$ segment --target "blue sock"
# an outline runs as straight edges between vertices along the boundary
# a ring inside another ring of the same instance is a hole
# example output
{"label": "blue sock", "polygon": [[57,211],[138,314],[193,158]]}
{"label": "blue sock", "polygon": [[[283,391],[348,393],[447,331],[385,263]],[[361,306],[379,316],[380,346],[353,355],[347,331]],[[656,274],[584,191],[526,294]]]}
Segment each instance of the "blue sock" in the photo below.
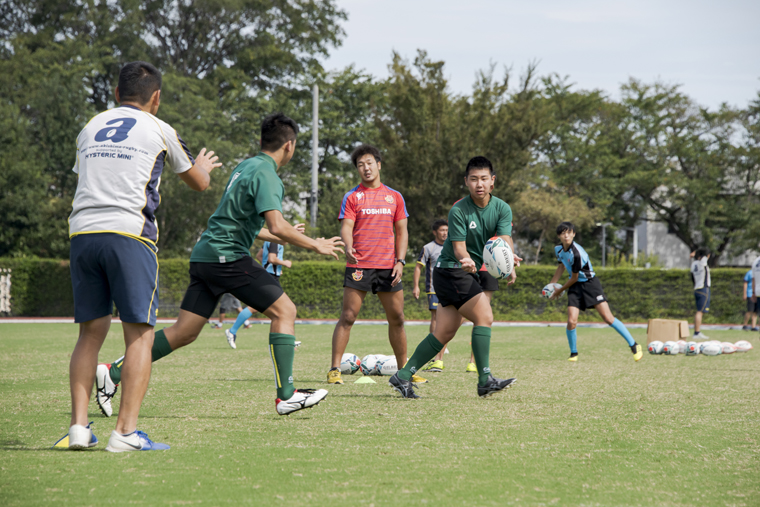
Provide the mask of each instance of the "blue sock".
{"label": "blue sock", "polygon": [[566,332],[568,341],[570,348],[571,353],[577,353],[577,336],[576,329],[571,329],[573,330],[566,329]]}
{"label": "blue sock", "polygon": [[237,334],[238,329],[242,326],[245,321],[252,316],[252,312],[246,307],[238,316],[234,324],[230,330],[231,334]]}
{"label": "blue sock", "polygon": [[621,336],[625,339],[629,346],[634,346],[635,342],[630,333],[623,323],[618,319],[616,318],[611,325]]}

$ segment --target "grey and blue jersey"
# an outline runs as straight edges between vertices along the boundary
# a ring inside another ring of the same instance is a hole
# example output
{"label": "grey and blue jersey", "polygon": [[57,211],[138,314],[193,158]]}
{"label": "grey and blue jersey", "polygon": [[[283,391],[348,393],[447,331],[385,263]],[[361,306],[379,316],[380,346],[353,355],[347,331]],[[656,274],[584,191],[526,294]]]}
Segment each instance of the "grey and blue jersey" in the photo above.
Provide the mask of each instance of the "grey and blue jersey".
{"label": "grey and blue jersey", "polygon": [[571,277],[573,273],[578,273],[578,282],[586,282],[594,278],[595,274],[588,255],[584,249],[579,245],[573,242],[566,251],[561,245],[555,246],[555,254],[559,263],[563,264],[569,275]]}
{"label": "grey and blue jersey", "polygon": [[[263,265],[267,272],[275,276],[281,276],[282,272],[282,265],[275,265],[268,262],[268,257],[272,243],[266,241],[263,246],[263,259],[262,257]],[[284,257],[284,246],[282,245],[276,244],[277,250],[276,254],[278,259],[282,261]]]}
{"label": "grey and blue jersey", "polygon": [[417,262],[419,264],[425,269],[425,290],[427,294],[435,294],[435,291],[433,283],[433,270],[442,250],[443,245],[433,241],[424,246],[418,257]]}

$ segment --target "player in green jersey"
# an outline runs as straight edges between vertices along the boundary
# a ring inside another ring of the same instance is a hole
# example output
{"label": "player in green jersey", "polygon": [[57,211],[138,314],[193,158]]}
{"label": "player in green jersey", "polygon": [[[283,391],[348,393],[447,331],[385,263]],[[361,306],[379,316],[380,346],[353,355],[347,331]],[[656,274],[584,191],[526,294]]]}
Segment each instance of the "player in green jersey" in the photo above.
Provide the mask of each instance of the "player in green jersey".
{"label": "player in green jersey", "polygon": [[[195,341],[223,294],[228,293],[272,319],[269,342],[277,391],[276,410],[281,416],[316,405],[328,394],[326,390],[296,390],[293,384],[292,370],[295,346],[294,326],[297,308],[282,290],[278,280],[250,257],[250,249],[256,237],[272,242],[289,244],[337,258],[343,244],[339,237],[314,239],[307,237],[286,221],[282,214],[283,184],[276,171],[291,160],[294,152],[298,125],[281,112],[265,117],[261,130],[261,153],[240,163],[232,172],[218,207],[209,219],[207,228],[193,249],[190,260],[190,283],[183,300],[178,320],[174,325],[156,332],[152,352],[153,362]],[[105,401],[109,402],[119,378],[122,362],[118,360],[107,367],[99,368],[97,401],[101,407],[101,384]]]}
{"label": "player in green jersey", "polygon": [[[493,236],[500,236],[514,250],[512,239],[512,212],[508,204],[489,193],[496,178],[492,164],[486,157],[477,156],[468,162],[465,172],[465,183],[471,195],[454,204],[448,216],[449,232],[433,274],[434,284],[439,301],[436,330],[428,335],[418,346],[411,358],[404,367],[391,377],[389,382],[404,398],[418,398],[411,381],[412,375],[437,354],[455,335],[464,317],[473,323],[472,348],[478,371],[478,396],[485,397],[511,386],[517,379],[499,379],[492,376],[489,364],[490,339],[493,315],[489,299],[485,295],[476,273],[483,263],[482,254],[486,242]],[[515,282],[517,273],[513,270],[508,285]],[[517,265],[523,259],[514,256]]]}

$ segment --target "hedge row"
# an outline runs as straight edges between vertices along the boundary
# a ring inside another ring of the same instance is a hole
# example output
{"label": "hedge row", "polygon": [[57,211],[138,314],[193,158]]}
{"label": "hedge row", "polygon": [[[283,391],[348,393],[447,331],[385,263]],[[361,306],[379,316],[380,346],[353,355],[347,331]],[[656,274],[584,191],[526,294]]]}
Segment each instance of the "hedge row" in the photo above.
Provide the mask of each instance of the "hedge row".
{"label": "hedge row", "polygon": [[[602,268],[598,273],[614,314],[623,321],[645,321],[649,318],[674,318],[691,319],[694,312],[694,300],[689,270],[643,270]],[[40,259],[0,259],[0,268],[12,268],[12,316],[73,316],[73,299],[68,261]],[[299,318],[338,318],[341,308],[344,265],[337,262],[298,262],[290,269],[285,269],[281,281],[284,289],[297,306]],[[552,278],[554,266],[523,266],[518,269],[518,282],[508,288],[505,281],[501,283],[501,289],[494,298],[494,312],[496,320],[531,321],[564,321],[566,298],[553,302],[541,297],[540,290]],[[712,269],[712,291],[711,311],[705,322],[741,323],[746,305],[741,298],[744,270],[735,268]],[[176,317],[188,280],[188,260],[172,259],[160,261],[160,295],[159,316]],[[408,267],[404,273],[406,319],[428,319],[429,315],[424,294],[418,302],[411,296],[412,268]],[[377,297],[367,297],[359,319],[383,319],[384,313]],[[581,314],[581,320],[600,321],[596,312]]]}

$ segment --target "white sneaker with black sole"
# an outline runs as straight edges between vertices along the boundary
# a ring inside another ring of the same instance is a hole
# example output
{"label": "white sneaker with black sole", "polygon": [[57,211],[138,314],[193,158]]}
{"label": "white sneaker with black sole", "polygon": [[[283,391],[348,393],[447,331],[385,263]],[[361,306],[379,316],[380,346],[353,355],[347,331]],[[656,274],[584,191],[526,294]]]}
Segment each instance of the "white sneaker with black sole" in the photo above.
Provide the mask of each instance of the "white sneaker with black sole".
{"label": "white sneaker with black sole", "polygon": [[97,404],[104,416],[109,417],[111,416],[113,412],[111,400],[116,393],[119,385],[114,384],[110,377],[109,369],[109,365],[105,364],[98,364],[96,371],[96,400]]}
{"label": "white sneaker with black sole", "polygon": [[229,345],[232,349],[236,349],[236,334],[234,334],[228,329],[226,329],[225,332],[226,338],[227,336],[227,341]]}
{"label": "white sneaker with black sole", "polygon": [[295,391],[293,395],[287,400],[276,399],[276,410],[279,415],[288,415],[296,411],[313,407],[323,400],[327,396],[328,391],[324,389],[315,390],[311,389],[302,389]]}
{"label": "white sneaker with black sole", "polygon": [[126,435],[120,434],[114,430],[111,435],[106,450],[110,452],[124,452],[139,451],[166,450],[171,449],[169,445],[161,443],[153,442],[146,433],[138,430]]}

